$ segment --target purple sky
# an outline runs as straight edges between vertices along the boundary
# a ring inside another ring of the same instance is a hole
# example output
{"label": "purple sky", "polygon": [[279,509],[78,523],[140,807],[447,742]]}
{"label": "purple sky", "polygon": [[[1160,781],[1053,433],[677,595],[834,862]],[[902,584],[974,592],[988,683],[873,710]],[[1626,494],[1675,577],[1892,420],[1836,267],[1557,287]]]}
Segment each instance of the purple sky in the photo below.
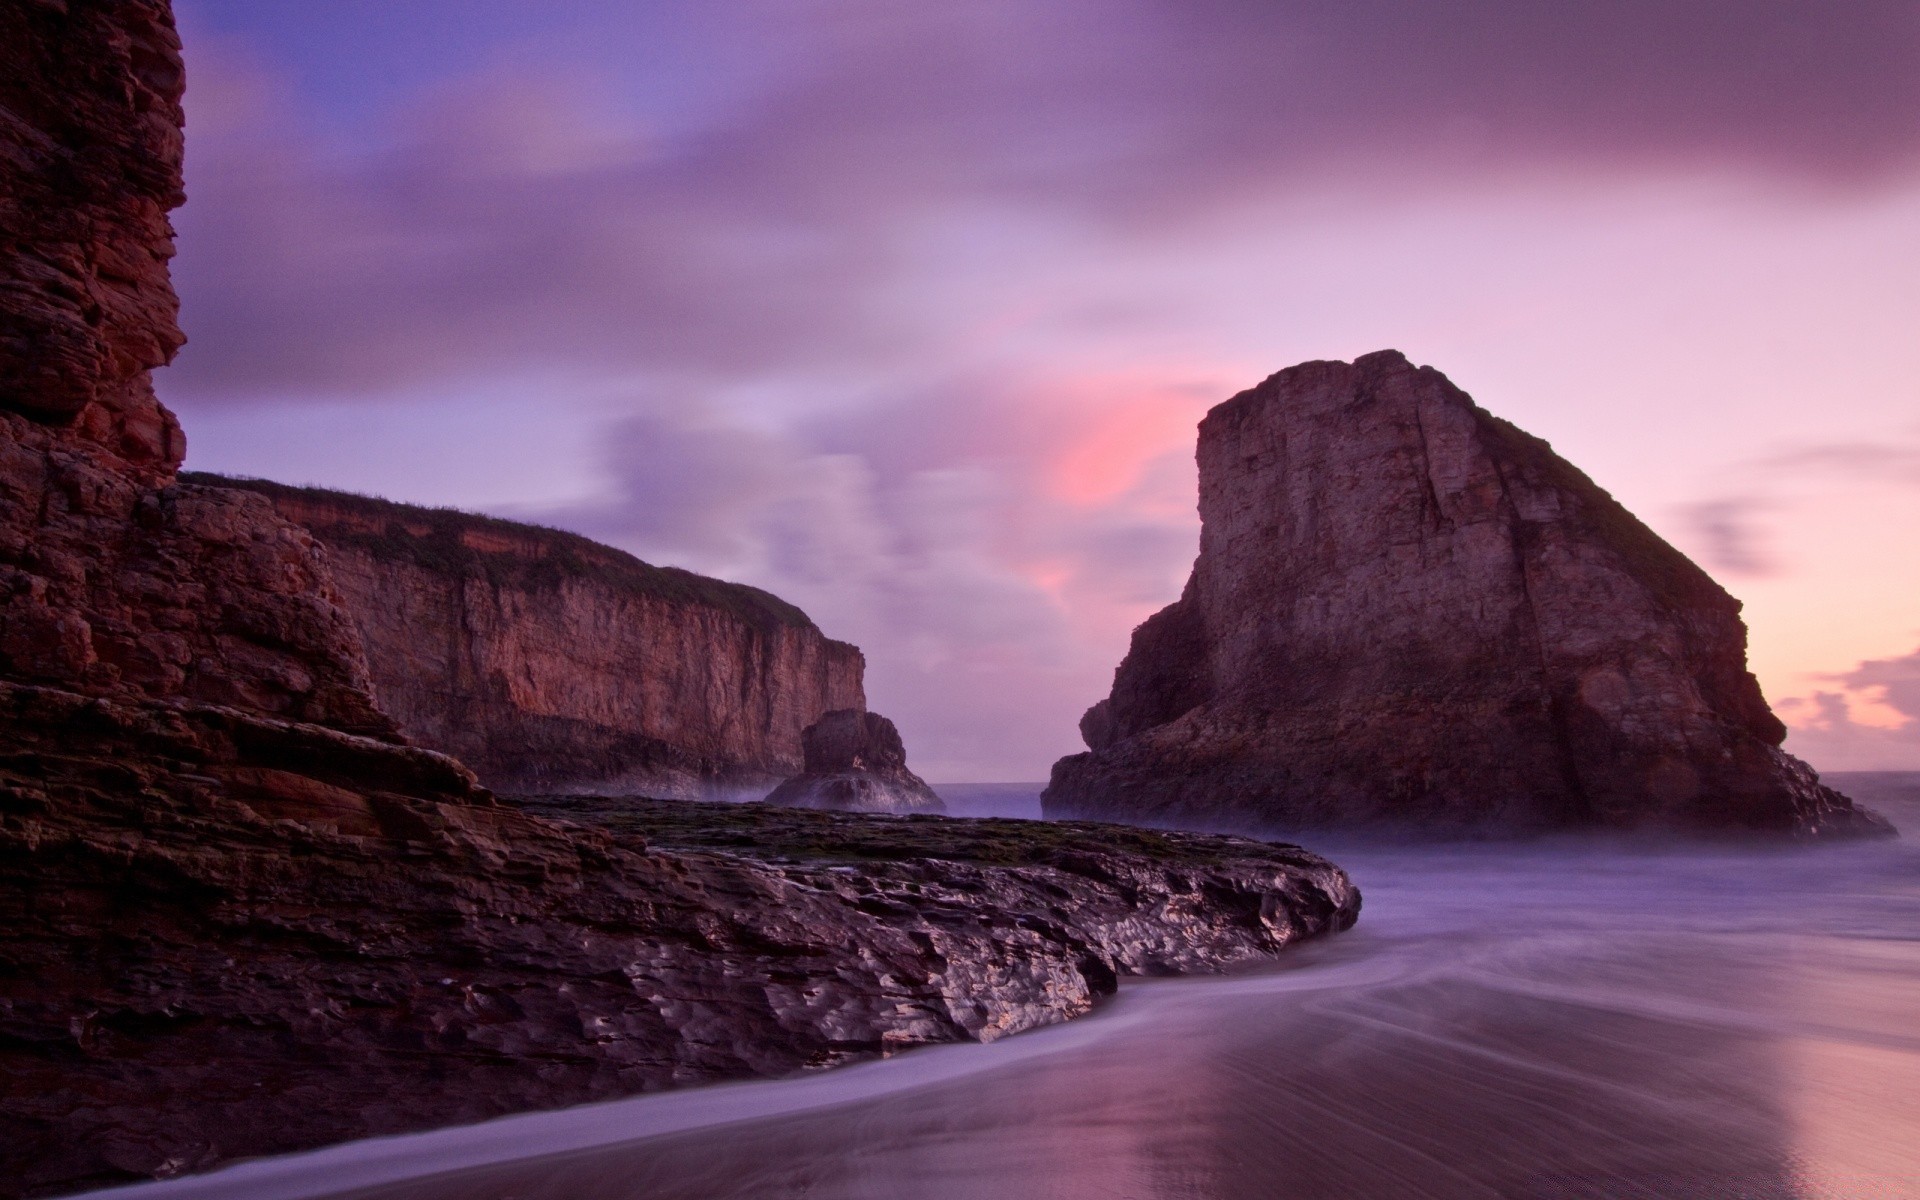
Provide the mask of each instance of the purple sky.
{"label": "purple sky", "polygon": [[191,465],[472,507],[572,527],[643,555],[772,588],[869,653],[871,703],[900,722],[917,769],[935,780],[1041,778],[1108,681],[1133,623],[1176,596],[1194,551],[1192,425],[1208,406],[1293,361],[1395,347],[1444,370],[1493,410],[1546,437],[1748,601],[1756,671],[1816,766],[1920,767],[1920,97],[1920,3],[1624,0],[1605,5],[1409,0],[901,3],[872,0],[737,0],[729,5],[341,0],[323,6],[177,0],[189,57],[189,190],[176,269],[190,344],[159,384],[188,424]]}

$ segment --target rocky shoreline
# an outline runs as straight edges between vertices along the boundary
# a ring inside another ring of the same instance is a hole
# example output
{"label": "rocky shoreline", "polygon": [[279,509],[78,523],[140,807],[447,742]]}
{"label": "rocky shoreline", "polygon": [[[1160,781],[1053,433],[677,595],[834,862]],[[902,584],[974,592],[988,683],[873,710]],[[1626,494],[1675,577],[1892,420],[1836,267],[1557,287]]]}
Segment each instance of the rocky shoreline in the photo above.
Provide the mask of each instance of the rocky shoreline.
{"label": "rocky shoreline", "polygon": [[[1112,826],[847,814],[673,801],[454,797],[466,773],[445,757],[339,736],[341,762],[366,749],[396,790],[355,793],[320,780],[303,797],[262,787],[279,726],[229,710],[138,708],[52,690],[7,686],[0,698],[12,737],[0,771],[0,1063],[0,1195],[46,1194],[207,1168],[227,1160],[726,1078],[781,1076],[934,1043],[992,1039],[1084,1014],[1124,976],[1224,970],[1264,960],[1290,943],[1351,926],[1360,896],[1340,869],[1297,847]],[[283,743],[295,755],[312,749],[309,730]]]}

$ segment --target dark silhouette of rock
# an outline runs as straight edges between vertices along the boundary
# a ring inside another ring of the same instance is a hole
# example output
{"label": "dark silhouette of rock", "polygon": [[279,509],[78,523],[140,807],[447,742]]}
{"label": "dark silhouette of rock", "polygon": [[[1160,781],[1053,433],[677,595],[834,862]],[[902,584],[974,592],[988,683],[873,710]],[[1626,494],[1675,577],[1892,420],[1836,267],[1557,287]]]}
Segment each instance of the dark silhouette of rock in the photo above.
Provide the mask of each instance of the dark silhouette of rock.
{"label": "dark silhouette of rock", "polygon": [[787,780],[765,798],[768,804],[828,810],[885,813],[945,813],[945,805],[931,787],[907,768],[903,742],[892,721],[875,713],[849,709],[828,712],[803,734],[805,766],[803,773]]}
{"label": "dark silhouette of rock", "polygon": [[1091,751],[1059,761],[1043,800],[1047,814],[1236,827],[1303,827],[1395,822],[1424,826],[1514,829],[1650,827],[1820,835],[1888,832],[1886,823],[1820,783],[1810,768],[1779,749],[1784,733],[1748,671],[1738,602],[1540,440],[1483,411],[1442,375],[1389,350],[1348,363],[1310,362],[1282,372],[1211,410],[1199,428],[1201,551],[1182,598],[1137,628],[1112,690],[1081,722]]}
{"label": "dark silhouette of rock", "polygon": [[766,592],[648,563],[579,535],[445,509],[431,509],[312,488],[189,474],[192,482],[258,491],[324,546],[339,603],[352,618],[364,645],[373,696],[411,740],[460,758],[492,789],[518,793],[627,793],[686,799],[763,790],[803,769],[802,730],[828,710],[864,707],[862,654],[855,646],[826,638],[802,611]]}
{"label": "dark silhouette of rock", "polygon": [[180,344],[168,274],[168,209],[179,201],[181,63],[170,12],[161,0],[0,0],[0,731],[0,1196],[63,1190],[201,1168],[221,1160],[729,1076],[791,1072],[927,1042],[990,1038],[1078,1015],[1126,973],[1217,969],[1351,923],[1359,899],[1338,869],[1303,851],[1244,843],[1126,841],[1106,831],[1028,829],[1024,856],[879,863],[847,828],[754,860],[751,832],[687,839],[688,825],[741,820],[740,806],[656,805],[660,846],[630,828],[591,828],[502,806],[458,760],[410,744],[375,700],[360,636],[318,541],[260,494],[176,480],[183,442],[146,374]]}

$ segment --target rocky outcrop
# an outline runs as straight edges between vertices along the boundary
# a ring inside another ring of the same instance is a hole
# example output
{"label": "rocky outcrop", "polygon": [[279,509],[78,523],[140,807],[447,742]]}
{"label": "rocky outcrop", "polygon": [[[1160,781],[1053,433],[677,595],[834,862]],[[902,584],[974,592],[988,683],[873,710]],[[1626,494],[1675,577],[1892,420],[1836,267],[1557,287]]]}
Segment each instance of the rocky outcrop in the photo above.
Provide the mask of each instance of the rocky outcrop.
{"label": "rocky outcrop", "polygon": [[992,1039],[1083,1014],[1124,975],[1224,969],[1352,924],[1360,898],[1339,869],[1295,847],[1102,827],[812,813],[754,805],[550,797],[536,813],[462,798],[463,774],[443,756],[206,707],[134,706],[0,684],[0,719],[10,731],[0,783],[0,1195],[201,1169],[221,1160],[617,1096],[713,1078],[780,1075],[939,1042]]}
{"label": "rocky outcrop", "polygon": [[365,648],[374,699],[412,741],[457,756],[495,790],[523,792],[619,792],[683,798],[763,791],[803,766],[802,730],[828,710],[864,708],[863,659],[857,647],[826,638],[802,611],[761,590],[650,564],[578,535],[446,509],[429,509],[318,489],[189,474],[196,483],[249,489],[315,536],[325,548],[338,601],[351,616]]}
{"label": "rocky outcrop", "polygon": [[804,731],[804,772],[784,782],[765,798],[768,804],[827,810],[882,813],[945,813],[945,805],[932,788],[907,768],[903,741],[892,721],[878,714],[848,709],[830,712]]}
{"label": "rocky outcrop", "polygon": [[[174,248],[168,212],[181,202],[181,68],[178,40],[166,0],[121,0],[115,3],[20,0],[0,7],[0,42],[7,68],[0,72],[0,412],[63,428],[74,442],[113,461],[123,473],[149,483],[169,476],[185,451],[177,423],[154,397],[148,371],[168,361],[183,340],[175,321],[177,302],[166,267]],[[25,424],[9,419],[9,440],[31,432]]]}
{"label": "rocky outcrop", "polygon": [[1199,426],[1201,552],[1182,598],[1139,627],[1110,694],[1081,723],[1091,751],[1059,761],[1043,800],[1047,814],[1247,828],[1390,823],[1507,829],[1660,827],[1820,835],[1886,831],[1886,823],[1856,807],[1779,748],[1784,732],[1748,671],[1738,602],[1541,441],[1484,412],[1438,372],[1386,351],[1349,363],[1313,361],[1284,371],[1213,409]]}
{"label": "rocky outcrop", "polygon": [[180,63],[170,15],[160,0],[0,1],[0,602],[0,1194],[34,1193],[191,1169],[229,1158],[731,1075],[775,1073],[932,1041],[991,1037],[1079,1014],[1122,973],[1225,966],[1351,922],[1357,899],[1339,871],[1300,851],[1182,842],[1103,847],[1107,834],[1036,835],[1029,858],[843,868],[789,846],[775,859],[647,844],[644,834],[584,828],[501,806],[456,759],[410,744],[376,703],[359,633],[318,542],[261,495],[174,479],[183,443],[146,377],[180,343],[166,273],[168,208],[179,201]]}
{"label": "rocky outcrop", "polygon": [[13,4],[0,7],[0,163],[0,489],[0,678],[62,687],[89,695],[218,704],[390,739],[394,728],[367,697],[365,669],[351,625],[337,607],[312,539],[256,497],[170,484],[185,447],[177,423],[154,396],[149,374],[181,344],[166,264],[173,251],[167,211],[181,200],[180,63],[172,19],[164,2]]}

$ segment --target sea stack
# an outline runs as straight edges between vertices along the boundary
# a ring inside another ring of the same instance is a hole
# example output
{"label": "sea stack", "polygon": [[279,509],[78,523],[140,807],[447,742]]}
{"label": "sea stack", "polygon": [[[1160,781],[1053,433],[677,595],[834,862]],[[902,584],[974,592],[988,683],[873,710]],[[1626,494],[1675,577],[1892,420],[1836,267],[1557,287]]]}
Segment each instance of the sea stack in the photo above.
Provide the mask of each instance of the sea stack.
{"label": "sea stack", "polygon": [[1542,441],[1485,412],[1440,372],[1385,350],[1351,362],[1308,361],[1216,406],[1199,425],[1201,551],[1182,597],[1137,628],[1110,695],[1087,712],[1081,726],[1090,750],[1058,761],[1043,799],[1046,815],[1219,827],[1304,828],[1394,824],[1443,829],[1662,828],[1829,836],[1891,832],[1885,821],[1820,783],[1811,768],[1779,749],[1785,733],[1747,668],[1739,602]]}
{"label": "sea stack", "polygon": [[765,798],[768,804],[843,811],[890,813],[945,813],[945,805],[931,787],[907,768],[903,741],[892,721],[876,713],[853,710],[830,711],[803,732],[804,772],[784,782]]}

